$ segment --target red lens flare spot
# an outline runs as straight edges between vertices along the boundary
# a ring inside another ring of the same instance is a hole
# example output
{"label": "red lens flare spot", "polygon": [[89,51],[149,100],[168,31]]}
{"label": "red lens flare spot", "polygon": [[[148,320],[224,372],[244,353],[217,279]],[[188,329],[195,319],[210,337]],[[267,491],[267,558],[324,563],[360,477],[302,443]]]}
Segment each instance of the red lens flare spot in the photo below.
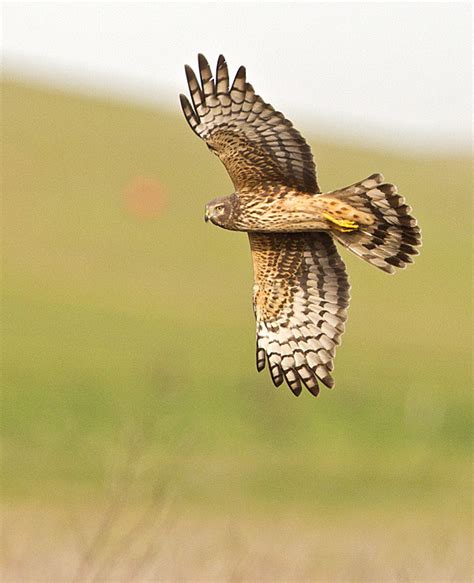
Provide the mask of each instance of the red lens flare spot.
{"label": "red lens flare spot", "polygon": [[136,177],[125,187],[124,198],[124,205],[127,213],[135,217],[143,219],[153,218],[162,215],[166,204],[166,191],[162,184],[156,180],[143,177]]}

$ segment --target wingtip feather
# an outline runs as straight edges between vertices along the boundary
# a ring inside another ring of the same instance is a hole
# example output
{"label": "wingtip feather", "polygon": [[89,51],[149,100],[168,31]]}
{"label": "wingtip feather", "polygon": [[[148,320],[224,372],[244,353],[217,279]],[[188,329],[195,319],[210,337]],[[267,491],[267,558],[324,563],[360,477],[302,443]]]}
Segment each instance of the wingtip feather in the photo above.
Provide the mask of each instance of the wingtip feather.
{"label": "wingtip feather", "polygon": [[210,68],[209,65],[209,63],[205,56],[201,53],[199,53],[198,56],[198,63],[200,70]]}
{"label": "wingtip feather", "polygon": [[238,69],[233,82],[231,89],[231,91],[235,89],[236,89],[240,91],[244,91],[245,89],[246,77],[246,70],[245,66],[240,66]]}

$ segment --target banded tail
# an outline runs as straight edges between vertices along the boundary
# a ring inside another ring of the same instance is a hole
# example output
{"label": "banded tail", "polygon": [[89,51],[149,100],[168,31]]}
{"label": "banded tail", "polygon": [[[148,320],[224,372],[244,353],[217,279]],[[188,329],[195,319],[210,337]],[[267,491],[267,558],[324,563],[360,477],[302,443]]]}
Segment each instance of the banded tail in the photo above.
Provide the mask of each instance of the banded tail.
{"label": "banded tail", "polygon": [[362,259],[388,273],[394,273],[396,268],[405,268],[407,264],[413,262],[412,256],[419,254],[418,248],[421,244],[421,231],[415,218],[411,216],[412,208],[407,205],[405,199],[397,191],[397,187],[392,184],[385,183],[382,174],[373,174],[364,180],[342,189],[324,194],[343,201],[373,217],[375,221],[370,225],[360,225],[356,230],[349,232],[331,231],[336,240]]}

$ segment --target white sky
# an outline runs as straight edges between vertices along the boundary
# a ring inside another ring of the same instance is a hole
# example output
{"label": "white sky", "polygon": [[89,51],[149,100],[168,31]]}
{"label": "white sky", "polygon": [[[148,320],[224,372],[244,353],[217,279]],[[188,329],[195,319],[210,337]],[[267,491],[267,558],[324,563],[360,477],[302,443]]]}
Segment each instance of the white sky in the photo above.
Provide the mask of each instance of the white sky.
{"label": "white sky", "polygon": [[471,3],[444,2],[440,3],[244,2],[235,3],[219,2],[168,3],[154,2],[3,2],[2,54],[5,70],[18,76],[49,81],[57,85],[160,104],[178,110],[177,94],[186,90],[183,63],[195,65],[197,52],[203,52],[213,65],[220,51],[225,55],[232,74],[241,63],[247,65],[248,79],[265,99],[284,112],[304,133],[311,130],[393,146],[463,151],[471,146]]}

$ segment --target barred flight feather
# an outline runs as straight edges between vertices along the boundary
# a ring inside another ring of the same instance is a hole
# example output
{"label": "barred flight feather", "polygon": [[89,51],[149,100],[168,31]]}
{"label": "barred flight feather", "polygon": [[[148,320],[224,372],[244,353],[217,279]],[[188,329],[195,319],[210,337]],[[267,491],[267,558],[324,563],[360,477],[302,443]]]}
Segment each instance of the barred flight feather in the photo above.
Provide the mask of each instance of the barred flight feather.
{"label": "barred flight feather", "polygon": [[218,59],[215,83],[209,64],[203,55],[198,55],[200,83],[191,67],[186,65],[185,70],[192,103],[184,95],[180,95],[183,112],[192,130],[207,143],[210,148],[222,161],[226,167],[236,188],[240,190],[252,187],[263,182],[296,188],[304,192],[319,193],[316,177],[316,170],[310,147],[301,135],[282,114],[256,94],[251,84],[246,81],[246,72],[244,67],[240,67],[230,88],[227,65],[222,54]]}
{"label": "barred flight feather", "polygon": [[396,268],[405,268],[407,264],[414,262],[412,256],[419,254],[417,247],[421,245],[421,231],[417,224],[416,219],[411,216],[412,208],[406,204],[405,199],[399,194],[395,185],[384,182],[384,177],[380,174],[374,174],[364,180],[340,190],[327,193],[323,196],[338,198],[348,203],[354,207],[372,215],[375,219],[374,224],[361,226],[357,231],[345,233],[341,232],[333,234],[338,241],[359,257],[378,268],[388,273],[394,273]]}
{"label": "barred flight feather", "polygon": [[289,233],[275,234],[249,233],[254,266],[255,281],[254,292],[254,308],[257,321],[257,370],[263,370],[267,359],[274,385],[278,386],[285,380],[295,395],[299,395],[304,384],[314,396],[319,392],[318,379],[329,388],[335,385],[331,374],[336,347],[344,330],[349,302],[349,285],[344,265],[329,234],[321,233]]}

